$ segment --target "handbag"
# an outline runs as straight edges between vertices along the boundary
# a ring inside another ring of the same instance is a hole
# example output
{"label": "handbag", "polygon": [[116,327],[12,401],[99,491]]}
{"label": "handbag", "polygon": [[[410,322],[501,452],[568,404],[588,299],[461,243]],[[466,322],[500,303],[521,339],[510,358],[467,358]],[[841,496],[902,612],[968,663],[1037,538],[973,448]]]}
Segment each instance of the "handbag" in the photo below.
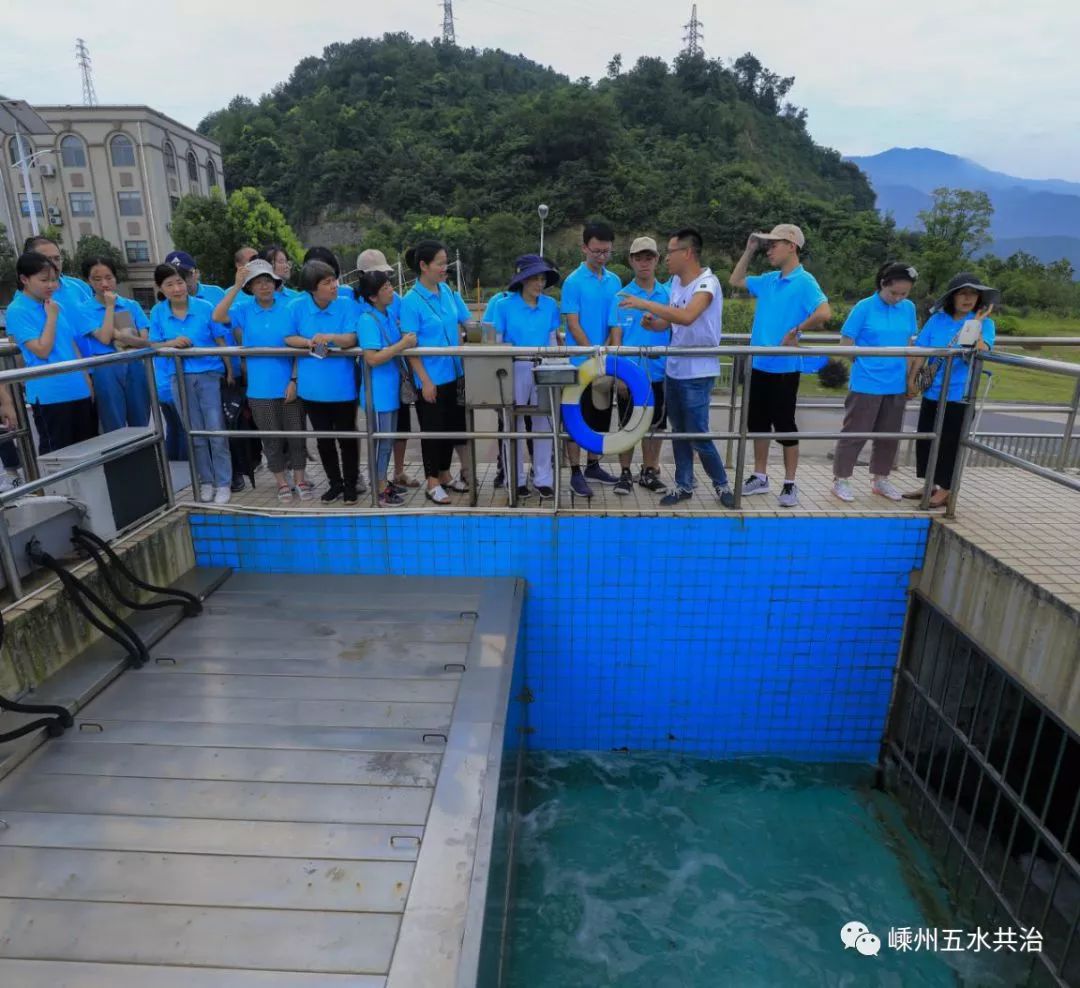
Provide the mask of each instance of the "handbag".
{"label": "handbag", "polygon": [[[466,397],[465,380],[462,368],[458,357],[452,357],[457,375],[455,380],[456,388],[456,405],[464,407],[466,404]],[[424,301],[439,320],[448,346],[454,346],[442,317],[441,302],[442,297],[440,291],[440,309],[436,310],[426,297]]]}
{"label": "handbag", "polygon": [[[411,405],[416,403],[418,396],[418,391],[415,385],[412,373],[405,358],[397,356],[396,361],[399,372],[399,402],[404,405]],[[375,320],[379,328],[385,346],[389,347],[393,344],[386,331],[386,327],[376,318]]]}
{"label": "handbag", "polygon": [[[931,387],[944,361],[944,357],[933,357],[925,361],[916,374],[914,381],[916,392],[921,395]],[[958,332],[947,345],[950,349],[955,346],[959,336]]]}

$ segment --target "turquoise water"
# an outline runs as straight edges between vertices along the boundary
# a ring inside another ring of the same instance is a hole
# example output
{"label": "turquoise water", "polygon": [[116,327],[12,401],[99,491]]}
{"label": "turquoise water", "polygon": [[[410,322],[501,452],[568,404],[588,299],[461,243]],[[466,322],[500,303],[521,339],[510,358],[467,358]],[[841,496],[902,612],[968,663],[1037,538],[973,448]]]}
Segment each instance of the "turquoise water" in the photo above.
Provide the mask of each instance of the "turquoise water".
{"label": "turquoise water", "polygon": [[[767,761],[710,761],[663,755],[537,753],[528,759],[507,983],[514,988],[773,986],[1002,986],[1022,984],[1025,967],[1003,954],[899,952],[887,946],[889,927],[975,929],[976,924],[957,919],[914,839],[906,831],[892,802],[869,787],[869,768]],[[878,956],[865,956],[841,943],[840,928],[851,921],[864,923],[882,942]]]}

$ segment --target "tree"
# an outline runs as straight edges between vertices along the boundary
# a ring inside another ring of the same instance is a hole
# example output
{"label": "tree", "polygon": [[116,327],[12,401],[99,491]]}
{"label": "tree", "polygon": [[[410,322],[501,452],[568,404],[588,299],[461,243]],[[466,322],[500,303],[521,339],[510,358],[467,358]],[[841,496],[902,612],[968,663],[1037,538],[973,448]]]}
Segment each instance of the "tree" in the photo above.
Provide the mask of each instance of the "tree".
{"label": "tree", "polygon": [[110,257],[115,265],[117,281],[126,281],[128,274],[126,259],[122,251],[106,239],[93,235],[85,235],[77,242],[72,261],[72,269],[81,277],[83,264],[87,258],[105,256]]}
{"label": "tree", "polygon": [[4,224],[0,223],[0,298],[9,298],[13,295],[17,288],[16,272],[15,268],[17,257],[15,249],[9,238]]}
{"label": "tree", "polygon": [[934,201],[931,208],[917,214],[925,230],[920,242],[920,270],[923,275],[926,290],[936,292],[960,269],[971,266],[974,256],[990,243],[989,229],[994,206],[986,192],[957,189],[939,188],[933,192]]}
{"label": "tree", "polygon": [[234,252],[241,246],[248,245],[257,248],[273,243],[281,245],[294,261],[299,261],[303,252],[298,239],[280,211],[266,201],[261,192],[250,187],[233,191],[227,202],[216,189],[211,196],[184,196],[173,214],[172,235],[177,247],[191,254],[198,263],[202,279],[211,284],[230,285],[235,276]]}

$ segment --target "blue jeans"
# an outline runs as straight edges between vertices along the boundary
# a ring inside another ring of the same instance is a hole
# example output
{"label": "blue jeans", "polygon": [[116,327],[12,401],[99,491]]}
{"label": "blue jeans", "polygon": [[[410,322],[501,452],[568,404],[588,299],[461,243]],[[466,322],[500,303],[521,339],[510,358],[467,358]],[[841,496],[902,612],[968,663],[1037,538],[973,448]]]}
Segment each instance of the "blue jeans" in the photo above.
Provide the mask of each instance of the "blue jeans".
{"label": "blue jeans", "polygon": [[[225,428],[222,404],[221,383],[223,375],[218,372],[188,373],[185,377],[186,396],[188,405],[189,424],[192,430],[221,430]],[[223,437],[194,437],[193,442],[196,472],[199,484],[211,484],[218,488],[229,488],[232,480],[232,466],[228,440]]]}
{"label": "blue jeans", "polygon": [[[373,482],[378,490],[384,487],[387,481],[387,472],[392,451],[395,440],[391,439],[377,439],[376,466]],[[397,422],[398,410],[376,413],[377,426],[375,431],[384,432],[390,432],[397,431]]]}
{"label": "blue jeans", "polygon": [[96,406],[102,433],[128,426],[146,426],[149,421],[149,397],[145,369],[141,362],[126,364],[109,365],[97,368],[92,373]]}
{"label": "blue jeans", "polygon": [[[705,432],[709,431],[709,405],[714,377],[680,380],[667,376],[665,384],[665,397],[669,422],[673,431],[686,433]],[[708,439],[694,440],[673,439],[676,488],[689,493],[693,485],[693,451],[697,452],[703,467],[714,484],[726,485],[728,480],[722,459],[713,441]]]}

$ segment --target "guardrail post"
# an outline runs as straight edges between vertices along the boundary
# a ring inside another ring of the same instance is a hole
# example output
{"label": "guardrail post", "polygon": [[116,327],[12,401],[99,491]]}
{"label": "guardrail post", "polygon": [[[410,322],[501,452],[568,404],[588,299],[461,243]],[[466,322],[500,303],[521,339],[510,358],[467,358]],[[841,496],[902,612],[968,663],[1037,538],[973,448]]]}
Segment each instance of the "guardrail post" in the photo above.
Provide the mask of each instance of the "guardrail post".
{"label": "guardrail post", "polygon": [[[736,408],[738,372],[742,364],[742,355],[734,355],[732,359],[730,385],[727,432],[731,433],[735,431]],[[724,462],[730,466],[733,440],[729,437],[726,441]]]}
{"label": "guardrail post", "polygon": [[4,512],[0,508],[0,565],[3,569],[6,583],[12,594],[14,600],[19,601],[23,595],[23,588],[11,541],[9,529]]}
{"label": "guardrail post", "polygon": [[[378,431],[378,414],[374,411],[372,373],[371,369],[362,353],[357,359],[360,365],[364,396],[365,424],[371,502],[373,509],[378,507],[380,480],[385,482],[385,478],[376,477],[377,459],[377,445],[380,440],[375,440],[374,433]],[[392,431],[396,431],[396,422]]]}
{"label": "guardrail post", "polygon": [[178,399],[178,409],[184,431],[188,454],[189,475],[191,484],[193,500],[197,503],[201,503],[200,491],[193,438],[191,434],[189,407],[186,389],[186,378],[184,369],[183,358],[179,355],[174,356],[175,374],[174,392]]}
{"label": "guardrail post", "polygon": [[164,426],[153,366],[153,356],[147,356],[139,359],[146,374],[150,404],[151,422],[158,441],[155,448],[166,492],[168,506],[172,508],[175,503],[171,472],[167,451]]}
{"label": "guardrail post", "polygon": [[960,432],[960,438],[949,497],[946,506],[945,518],[951,519],[955,517],[956,503],[968,449],[967,444],[977,402],[978,384],[981,377],[983,360],[977,348],[973,352],[971,370],[967,384],[966,405]]}
{"label": "guardrail post", "polygon": [[947,402],[948,391],[951,380],[953,356],[949,354],[945,356],[942,383],[937,404],[934,426],[934,437],[931,442],[924,481],[924,489],[920,504],[920,510],[928,510],[933,487]]}
{"label": "guardrail post", "polygon": [[[734,509],[738,511],[741,507],[743,482],[743,476],[745,471],[749,405],[753,359],[751,355],[745,360],[743,378],[741,401],[737,461],[734,473]],[[732,387],[734,392],[736,381],[733,373]]]}
{"label": "guardrail post", "polygon": [[1078,412],[1080,405],[1080,379],[1078,379],[1074,389],[1070,412],[1068,414],[1064,430],[1062,444],[1057,460],[1056,469],[1063,472],[1067,465]]}

